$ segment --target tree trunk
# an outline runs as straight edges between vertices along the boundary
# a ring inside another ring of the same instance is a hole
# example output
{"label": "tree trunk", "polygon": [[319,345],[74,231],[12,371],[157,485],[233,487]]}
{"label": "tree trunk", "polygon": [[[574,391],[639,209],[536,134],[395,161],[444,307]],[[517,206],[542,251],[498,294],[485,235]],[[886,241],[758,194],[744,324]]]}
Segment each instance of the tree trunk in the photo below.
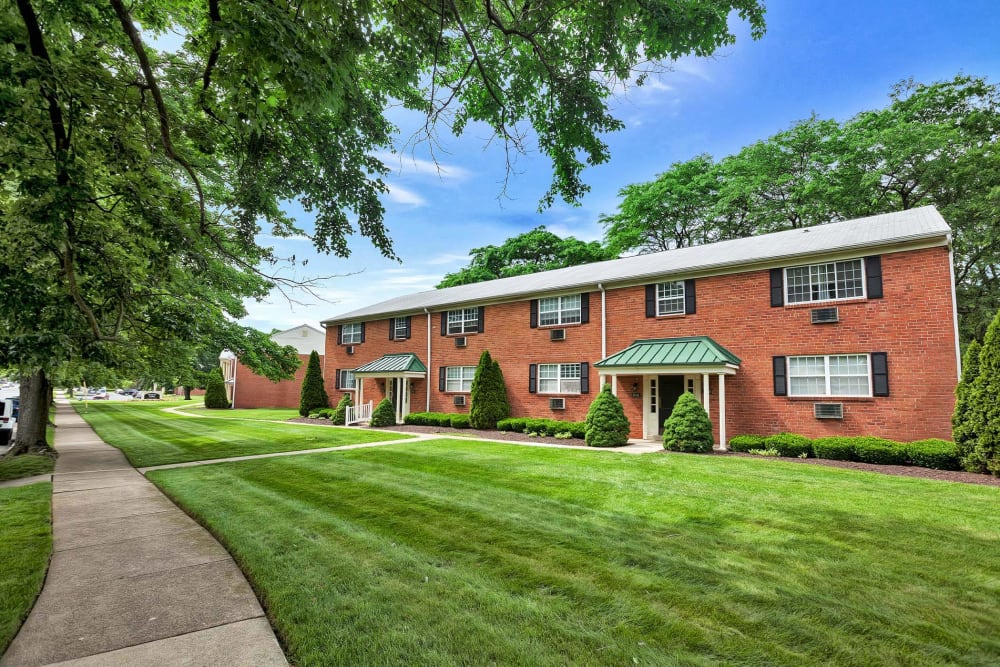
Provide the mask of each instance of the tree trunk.
{"label": "tree trunk", "polygon": [[187,384],[185,384],[183,388],[183,392],[184,400],[192,400],[191,395],[191,386]]}
{"label": "tree trunk", "polygon": [[50,384],[43,371],[39,370],[30,375],[22,376],[20,382],[20,404],[16,438],[12,447],[6,456],[12,456],[20,454],[48,452],[49,448],[46,439],[46,428],[48,421],[50,401]]}

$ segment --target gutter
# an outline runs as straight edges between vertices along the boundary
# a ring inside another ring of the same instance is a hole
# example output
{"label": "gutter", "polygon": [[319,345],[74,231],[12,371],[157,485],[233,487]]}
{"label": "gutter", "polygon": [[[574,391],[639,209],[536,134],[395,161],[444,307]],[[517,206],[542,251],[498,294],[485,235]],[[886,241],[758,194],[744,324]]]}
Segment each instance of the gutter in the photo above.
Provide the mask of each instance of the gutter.
{"label": "gutter", "polygon": [[951,286],[952,311],[955,345],[957,376],[957,381],[961,382],[962,372],[962,357],[961,350],[957,308],[957,299],[955,279],[954,260],[954,252],[950,233],[948,238],[949,258],[949,271]]}
{"label": "gutter", "polygon": [[427,370],[425,398],[425,412],[430,412],[430,405],[431,383],[432,374],[431,353],[431,321],[430,312],[426,307],[423,310],[425,314],[427,325]]}
{"label": "gutter", "polygon": [[601,293],[601,358],[603,359],[607,357],[607,340],[606,317],[606,292],[603,283],[598,283],[597,286]]}

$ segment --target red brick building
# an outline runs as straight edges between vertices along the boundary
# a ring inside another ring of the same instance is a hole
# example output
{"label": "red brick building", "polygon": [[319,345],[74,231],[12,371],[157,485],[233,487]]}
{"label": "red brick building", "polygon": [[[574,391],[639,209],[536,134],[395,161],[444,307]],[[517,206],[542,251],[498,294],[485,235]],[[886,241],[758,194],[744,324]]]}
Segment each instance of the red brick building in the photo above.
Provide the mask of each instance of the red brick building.
{"label": "red brick building", "polygon": [[609,382],[624,405],[635,438],[656,438],[681,391],[691,391],[707,409],[719,443],[736,434],[873,435],[905,440],[948,436],[959,370],[956,310],[948,225],[932,206],[908,211],[414,294],[379,303],[326,320],[326,384],[331,396],[354,391],[356,403],[392,397],[399,418],[416,411],[467,412],[472,375],[482,350],[489,350],[503,370],[513,415],[581,420],[602,382]]}
{"label": "red brick building", "polygon": [[324,332],[312,326],[304,324],[284,331],[272,334],[271,338],[280,345],[290,345],[298,351],[301,364],[293,379],[275,382],[256,374],[249,368],[237,361],[234,381],[228,383],[227,390],[234,408],[299,408],[300,402],[301,388],[310,354],[314,350],[320,353],[320,360],[322,365],[325,340]]}

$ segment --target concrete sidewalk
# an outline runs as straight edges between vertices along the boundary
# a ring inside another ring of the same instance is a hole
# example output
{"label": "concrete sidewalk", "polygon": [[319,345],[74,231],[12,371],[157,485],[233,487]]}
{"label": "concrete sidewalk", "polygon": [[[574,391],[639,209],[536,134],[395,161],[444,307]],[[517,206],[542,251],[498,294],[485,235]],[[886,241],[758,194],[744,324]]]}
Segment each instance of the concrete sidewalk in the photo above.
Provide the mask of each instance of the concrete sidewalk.
{"label": "concrete sidewalk", "polygon": [[5,667],[59,664],[76,666],[175,665],[288,665],[251,587],[229,555],[212,536],[181,511],[131,466],[121,452],[103,442],[70,405],[61,402],[56,409],[56,448],[60,454],[53,477],[53,528],[54,550],[44,587],[31,613],[0,663]]}

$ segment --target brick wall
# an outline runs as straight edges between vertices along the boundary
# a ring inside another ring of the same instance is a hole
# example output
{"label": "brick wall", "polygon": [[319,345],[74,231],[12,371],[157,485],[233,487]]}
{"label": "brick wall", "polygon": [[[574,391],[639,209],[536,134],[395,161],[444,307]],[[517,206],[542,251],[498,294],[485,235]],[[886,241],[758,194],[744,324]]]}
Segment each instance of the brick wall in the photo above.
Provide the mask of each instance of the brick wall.
{"label": "brick wall", "polygon": [[[234,403],[234,408],[298,408],[300,402],[302,382],[304,378],[310,355],[299,355],[301,364],[293,379],[277,382],[273,382],[262,376],[256,375],[247,367],[240,363],[237,367],[236,380],[236,393]],[[321,368],[323,360],[321,356]]]}

